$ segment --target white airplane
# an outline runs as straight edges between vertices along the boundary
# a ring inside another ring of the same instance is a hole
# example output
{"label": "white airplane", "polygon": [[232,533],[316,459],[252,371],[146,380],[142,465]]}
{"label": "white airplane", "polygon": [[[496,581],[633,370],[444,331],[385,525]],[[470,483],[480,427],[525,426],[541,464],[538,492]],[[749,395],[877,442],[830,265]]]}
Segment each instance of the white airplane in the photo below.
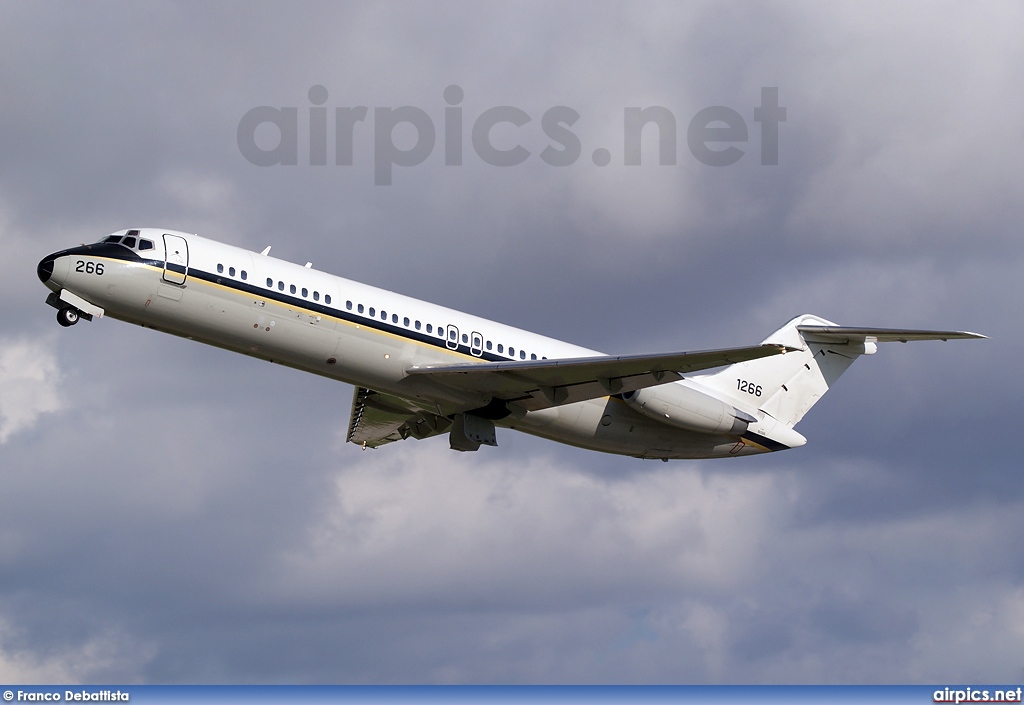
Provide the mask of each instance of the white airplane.
{"label": "white airplane", "polygon": [[[117,231],[96,243],[55,252],[38,263],[38,277],[52,292],[47,299],[63,326],[105,315],[355,385],[348,439],[366,449],[411,437],[421,439],[448,432],[454,450],[475,452],[481,444],[496,446],[496,425],[597,451],[661,460],[743,456],[802,446],[807,440],[793,428],[858,356],[876,352],[876,342],[986,337],[968,332],[840,327],[814,315],[799,315],[756,346],[693,352],[611,357],[570,344],[359,283],[270,257],[268,246],[261,254],[179,231],[141,228]],[[721,367],[713,373],[691,374]]]}

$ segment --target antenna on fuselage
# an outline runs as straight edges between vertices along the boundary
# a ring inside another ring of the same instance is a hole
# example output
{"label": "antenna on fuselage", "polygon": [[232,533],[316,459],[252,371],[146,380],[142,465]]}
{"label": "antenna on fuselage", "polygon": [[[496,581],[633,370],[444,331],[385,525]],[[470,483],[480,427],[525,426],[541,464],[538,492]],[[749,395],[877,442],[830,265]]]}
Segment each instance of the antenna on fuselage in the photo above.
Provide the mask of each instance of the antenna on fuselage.
{"label": "antenna on fuselage", "polygon": [[308,262],[304,265],[305,267],[306,268],[311,268],[312,266],[312,262]]}
{"label": "antenna on fuselage", "polygon": [[270,251],[272,246],[267,246],[260,254],[264,256],[268,255]]}

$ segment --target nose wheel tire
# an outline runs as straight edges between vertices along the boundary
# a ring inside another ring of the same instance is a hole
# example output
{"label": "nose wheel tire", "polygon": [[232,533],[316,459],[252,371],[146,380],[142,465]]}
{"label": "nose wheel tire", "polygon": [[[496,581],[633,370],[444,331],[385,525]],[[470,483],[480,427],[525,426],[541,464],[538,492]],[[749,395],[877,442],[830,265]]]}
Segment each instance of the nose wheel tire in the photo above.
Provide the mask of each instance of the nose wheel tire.
{"label": "nose wheel tire", "polygon": [[78,311],[73,308],[63,308],[58,310],[57,315],[57,320],[60,325],[64,327],[69,327],[77,323],[80,317]]}

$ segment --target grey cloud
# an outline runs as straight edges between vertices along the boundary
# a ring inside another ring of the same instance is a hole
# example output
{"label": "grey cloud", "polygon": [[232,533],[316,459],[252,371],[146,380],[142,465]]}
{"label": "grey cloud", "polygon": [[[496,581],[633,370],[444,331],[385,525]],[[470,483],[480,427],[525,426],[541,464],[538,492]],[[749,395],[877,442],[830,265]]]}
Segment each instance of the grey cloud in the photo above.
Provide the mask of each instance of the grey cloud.
{"label": "grey cloud", "polygon": [[[62,409],[41,415],[0,447],[0,668],[25,680],[355,682],[876,682],[1020,679],[1022,586],[1019,464],[1013,442],[1022,389],[1016,356],[1020,346],[1020,97],[1007,88],[1024,58],[1012,33],[1019,8],[915,5],[682,5],[483,4],[258,4],[9,5],[0,10],[0,146],[0,303],[7,340],[52,340]],[[970,328],[993,336],[989,342],[885,346],[853,367],[800,427],[811,443],[779,456],[670,466],[599,455],[504,432],[499,448],[453,457],[440,438],[363,453],[342,443],[351,388],[105,319],[57,333],[33,268],[42,255],[128,225],[165,225],[260,249],[271,243],[281,257],[610,352],[691,349],[754,342],[804,310],[848,324]],[[443,136],[444,87],[464,89],[464,165],[446,168],[440,144],[419,167],[395,167],[392,187],[373,186],[373,120],[356,128],[352,167],[307,165],[307,90],[318,83],[329,90],[325,106],[420,107]],[[299,108],[299,165],[255,168],[237,151],[237,121],[258,105]],[[736,109],[750,130],[744,157],[732,167],[707,168],[688,154],[683,137],[690,117],[711,104]],[[533,122],[494,138],[520,141],[534,155],[519,167],[494,168],[471,155],[471,120],[496,105],[517,105]],[[657,146],[645,136],[642,166],[622,166],[623,109],[664,105],[677,119],[677,165],[657,166]],[[556,104],[579,111],[580,160],[568,168],[545,165],[541,115]],[[754,111],[763,86],[777,86],[788,118],[780,127],[779,166],[762,167]],[[593,165],[595,148],[609,149],[611,165]]]}

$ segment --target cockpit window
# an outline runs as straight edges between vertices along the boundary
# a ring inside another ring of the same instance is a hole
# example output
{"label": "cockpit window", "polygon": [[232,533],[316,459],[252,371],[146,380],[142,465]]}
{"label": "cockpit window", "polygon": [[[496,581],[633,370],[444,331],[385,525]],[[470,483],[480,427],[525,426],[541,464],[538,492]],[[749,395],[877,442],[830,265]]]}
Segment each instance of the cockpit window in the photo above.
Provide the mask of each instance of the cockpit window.
{"label": "cockpit window", "polygon": [[105,237],[99,242],[109,244],[121,244],[128,248],[137,249],[141,251],[154,249],[155,247],[153,240],[144,239],[139,237],[139,230],[128,230],[125,235],[113,234]]}

